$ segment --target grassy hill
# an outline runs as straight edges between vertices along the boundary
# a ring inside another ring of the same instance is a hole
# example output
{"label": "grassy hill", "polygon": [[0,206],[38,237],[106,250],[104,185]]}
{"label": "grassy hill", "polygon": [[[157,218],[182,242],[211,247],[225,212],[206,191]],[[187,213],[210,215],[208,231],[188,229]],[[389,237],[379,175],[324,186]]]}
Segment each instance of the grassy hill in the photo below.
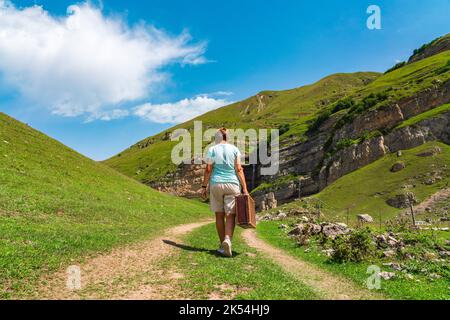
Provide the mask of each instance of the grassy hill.
{"label": "grassy hill", "polygon": [[[374,162],[339,179],[323,190],[305,201],[295,201],[279,208],[277,210],[289,209],[304,206],[309,202],[316,203],[316,199],[320,200],[323,212],[327,218],[340,221],[346,221],[347,207],[350,211],[350,221],[356,221],[356,214],[368,214],[377,219],[381,213],[384,221],[394,216],[405,209],[398,209],[388,205],[387,200],[407,191],[413,192],[420,203],[433,194],[449,185],[450,181],[450,169],[448,165],[450,161],[450,146],[439,142],[432,142],[412,149],[403,151],[401,158],[394,154],[390,154]],[[424,157],[419,155],[438,146],[443,151],[433,156]],[[395,173],[390,170],[395,163],[400,161],[405,164],[405,169]],[[441,177],[431,185],[427,185],[426,181],[434,176]]]}
{"label": "grassy hill", "polygon": [[19,291],[24,294],[33,288],[33,283],[41,273],[55,270],[68,264],[72,259],[152,236],[168,226],[188,222],[207,215],[207,207],[199,203],[159,193],[105,166],[84,157],[56,141],[0,112],[0,294],[0,298],[16,297]]}
{"label": "grassy hill", "polygon": [[277,128],[284,125],[286,129],[281,139],[302,139],[307,129],[307,122],[313,118],[316,114],[332,103],[375,80],[380,74],[372,72],[361,72],[349,74],[337,74],[329,76],[311,85],[284,91],[264,91],[255,96],[228,106],[214,110],[185,123],[176,126],[155,136],[143,140],[104,162],[104,163],[121,172],[142,182],[153,181],[176,169],[170,160],[171,150],[176,143],[166,140],[166,132],[171,132],[177,128],[184,128],[189,129],[193,128],[193,121],[203,121],[205,126],[214,127],[225,126],[229,128]]}

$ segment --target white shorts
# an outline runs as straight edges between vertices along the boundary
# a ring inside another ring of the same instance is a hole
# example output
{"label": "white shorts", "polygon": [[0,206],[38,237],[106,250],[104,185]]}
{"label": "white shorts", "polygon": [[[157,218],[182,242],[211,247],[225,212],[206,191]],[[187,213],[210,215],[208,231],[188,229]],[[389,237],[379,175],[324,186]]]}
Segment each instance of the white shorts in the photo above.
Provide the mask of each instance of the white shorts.
{"label": "white shorts", "polygon": [[231,183],[221,183],[217,184],[212,184],[210,187],[210,206],[212,211],[217,213],[217,212],[221,213],[222,212],[228,215],[235,214],[235,197],[241,193],[241,190],[239,185]]}

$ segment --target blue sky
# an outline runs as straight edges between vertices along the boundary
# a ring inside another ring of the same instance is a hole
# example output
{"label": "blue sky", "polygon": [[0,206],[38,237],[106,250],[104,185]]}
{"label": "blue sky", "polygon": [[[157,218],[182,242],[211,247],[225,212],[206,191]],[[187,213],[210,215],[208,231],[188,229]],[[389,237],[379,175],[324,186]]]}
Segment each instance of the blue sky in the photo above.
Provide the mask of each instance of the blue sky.
{"label": "blue sky", "polygon": [[[265,89],[288,89],[310,83],[332,73],[362,71],[384,71],[398,61],[407,59],[413,49],[450,31],[450,0],[328,1],[247,0],[207,1],[164,0],[132,1],[106,0],[79,5],[80,11],[72,9],[68,16],[80,16],[80,21],[93,29],[91,34],[74,22],[67,23],[67,7],[81,2],[61,0],[15,0],[13,9],[3,12],[11,18],[9,38],[0,38],[0,58],[6,57],[0,64],[0,110],[42,131],[78,151],[96,160],[108,158],[141,139],[159,132],[196,113],[245,98]],[[378,5],[382,11],[382,30],[368,30],[366,8],[372,4]],[[42,6],[42,10],[24,14],[23,9],[36,4]],[[32,35],[18,42],[15,33]],[[96,43],[106,38],[110,40],[96,49]],[[121,25],[122,32],[111,26],[111,21]],[[109,45],[112,52],[100,50]],[[31,41],[29,37],[36,37],[40,41]]]}

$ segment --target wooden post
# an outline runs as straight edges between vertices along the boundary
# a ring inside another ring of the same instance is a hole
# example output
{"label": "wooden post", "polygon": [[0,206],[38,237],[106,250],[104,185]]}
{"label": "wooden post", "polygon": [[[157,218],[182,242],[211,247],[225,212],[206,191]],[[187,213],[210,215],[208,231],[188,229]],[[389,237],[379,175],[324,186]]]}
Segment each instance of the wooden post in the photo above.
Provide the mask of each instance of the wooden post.
{"label": "wooden post", "polygon": [[416,227],[416,223],[414,210],[413,207],[413,195],[412,193],[408,193],[407,198],[408,196],[408,202],[410,209],[412,218],[413,226]]}
{"label": "wooden post", "polygon": [[381,210],[379,213],[379,228],[381,231],[382,227],[382,221]]}
{"label": "wooden post", "polygon": [[346,211],[346,223],[348,227],[349,225],[349,208],[347,208]]}

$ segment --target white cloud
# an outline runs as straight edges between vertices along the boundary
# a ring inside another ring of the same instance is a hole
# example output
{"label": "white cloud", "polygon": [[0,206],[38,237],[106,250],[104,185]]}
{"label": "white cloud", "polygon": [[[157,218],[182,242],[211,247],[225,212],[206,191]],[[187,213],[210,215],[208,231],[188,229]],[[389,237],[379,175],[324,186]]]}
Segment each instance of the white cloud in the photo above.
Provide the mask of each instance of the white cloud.
{"label": "white cloud", "polygon": [[211,97],[226,96],[230,96],[234,94],[233,92],[227,91],[216,91],[216,92],[200,94],[196,96],[206,96]]}
{"label": "white cloud", "polygon": [[189,99],[184,99],[173,103],[155,104],[147,103],[139,106],[134,109],[134,114],[149,121],[159,123],[172,123],[174,124],[181,123],[194,118],[209,111],[213,110],[232,103],[224,99],[216,99],[212,98],[207,95],[202,95]]}
{"label": "white cloud", "polygon": [[40,6],[33,6],[22,9],[16,8],[10,1],[0,0],[0,71],[7,85],[19,91],[24,98],[40,106],[47,106],[53,113],[64,116],[85,116],[90,120],[98,118],[106,120],[124,116],[126,112],[117,108],[120,104],[144,99],[148,97],[157,85],[161,85],[169,76],[163,72],[164,67],[174,63],[185,65],[205,63],[205,43],[192,44],[190,35],[186,32],[174,37],[161,30],[141,23],[130,27],[119,17],[106,17],[99,9],[88,3],[70,6],[67,11],[67,16],[61,17],[52,16]]}
{"label": "white cloud", "polygon": [[124,109],[111,109],[113,110],[99,111],[95,112],[88,116],[88,117],[85,122],[91,122],[95,120],[99,120],[108,121],[123,118],[129,115],[130,113],[128,110]]}

